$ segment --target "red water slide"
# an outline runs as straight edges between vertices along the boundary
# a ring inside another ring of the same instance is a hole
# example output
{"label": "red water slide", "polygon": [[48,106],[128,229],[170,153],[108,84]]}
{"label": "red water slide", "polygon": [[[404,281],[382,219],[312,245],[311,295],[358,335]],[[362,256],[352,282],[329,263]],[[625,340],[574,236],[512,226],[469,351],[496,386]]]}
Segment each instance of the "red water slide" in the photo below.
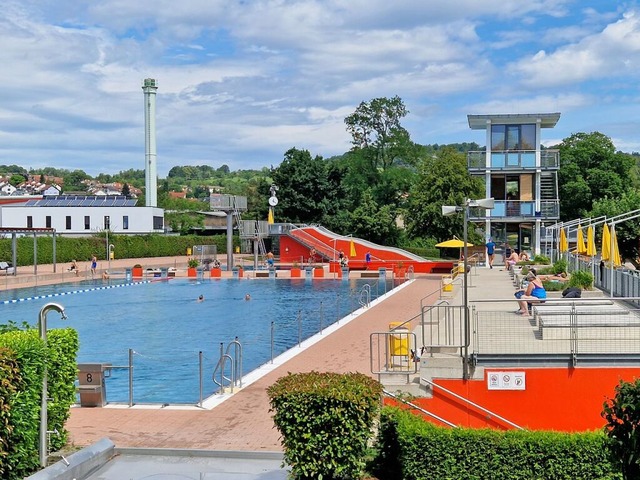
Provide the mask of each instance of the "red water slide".
{"label": "red water slide", "polygon": [[[398,248],[379,245],[362,239],[336,234],[322,227],[314,226],[294,228],[289,231],[287,236],[280,237],[280,255],[281,261],[298,261],[305,264],[313,254],[312,262],[337,262],[341,252],[349,259],[349,269],[377,269],[382,267],[390,269],[413,267],[415,273],[449,273],[452,268],[452,262],[434,262]],[[368,252],[370,256],[370,261],[366,262]]]}

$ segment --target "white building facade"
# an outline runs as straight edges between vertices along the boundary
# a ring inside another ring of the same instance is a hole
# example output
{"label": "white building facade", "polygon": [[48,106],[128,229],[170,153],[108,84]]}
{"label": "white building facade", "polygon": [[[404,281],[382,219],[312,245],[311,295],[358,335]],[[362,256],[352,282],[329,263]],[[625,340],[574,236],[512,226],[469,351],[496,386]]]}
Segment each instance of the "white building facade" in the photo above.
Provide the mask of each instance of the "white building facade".
{"label": "white building facade", "polygon": [[87,236],[107,230],[113,233],[135,235],[157,233],[164,233],[164,210],[156,207],[135,207],[135,200],[120,197],[60,196],[53,197],[31,198],[23,203],[3,204],[0,209],[0,228],[54,228],[57,234],[68,236]]}

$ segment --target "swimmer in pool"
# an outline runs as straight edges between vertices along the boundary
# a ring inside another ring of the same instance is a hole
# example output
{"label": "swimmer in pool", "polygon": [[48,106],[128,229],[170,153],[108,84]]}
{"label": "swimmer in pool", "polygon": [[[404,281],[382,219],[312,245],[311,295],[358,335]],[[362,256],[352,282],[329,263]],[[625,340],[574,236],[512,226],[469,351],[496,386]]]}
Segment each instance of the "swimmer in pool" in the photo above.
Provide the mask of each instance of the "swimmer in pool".
{"label": "swimmer in pool", "polygon": [[200,295],[197,300],[198,304],[199,303],[204,301],[204,296],[202,295]]}
{"label": "swimmer in pool", "polygon": [[246,302],[247,301],[250,301],[251,299],[251,297],[249,293],[247,293],[244,298]]}

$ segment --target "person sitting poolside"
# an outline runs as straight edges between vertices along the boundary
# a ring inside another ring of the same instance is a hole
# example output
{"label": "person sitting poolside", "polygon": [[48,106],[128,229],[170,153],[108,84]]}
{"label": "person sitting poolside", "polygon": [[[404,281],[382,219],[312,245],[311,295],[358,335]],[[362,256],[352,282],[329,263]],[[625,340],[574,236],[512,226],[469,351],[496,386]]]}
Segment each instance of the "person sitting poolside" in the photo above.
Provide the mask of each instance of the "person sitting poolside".
{"label": "person sitting poolside", "polygon": [[513,266],[520,260],[519,256],[516,251],[512,251],[510,256],[507,258],[506,263],[505,261],[507,270],[512,270]]}
{"label": "person sitting poolside", "polygon": [[547,296],[546,291],[541,280],[537,277],[535,273],[530,271],[527,275],[526,278],[528,282],[527,288],[518,290],[515,294],[516,298],[518,298],[519,310],[514,313],[522,315],[530,315],[530,308],[533,303],[543,303]]}
{"label": "person sitting poolside", "polygon": [[79,274],[79,269],[78,267],[75,259],[73,259],[70,266],[68,270],[70,272],[74,272],[77,277]]}
{"label": "person sitting poolside", "polygon": [[520,254],[519,257],[519,261],[530,261],[530,257],[528,253],[527,252],[523,250]]}

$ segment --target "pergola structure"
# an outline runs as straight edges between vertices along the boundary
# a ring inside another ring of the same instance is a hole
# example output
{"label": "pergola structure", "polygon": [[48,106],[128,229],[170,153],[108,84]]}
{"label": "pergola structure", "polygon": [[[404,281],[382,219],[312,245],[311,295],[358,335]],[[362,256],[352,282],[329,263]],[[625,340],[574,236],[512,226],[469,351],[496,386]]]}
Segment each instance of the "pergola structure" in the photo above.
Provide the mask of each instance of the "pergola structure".
{"label": "pergola structure", "polygon": [[11,235],[12,243],[12,254],[13,276],[17,274],[17,235],[33,236],[34,242],[34,274],[37,274],[37,239],[39,235],[52,235],[53,241],[52,246],[53,250],[52,254],[53,264],[53,272],[56,273],[56,230],[53,228],[22,228],[0,227],[0,238],[4,238],[9,235]]}

